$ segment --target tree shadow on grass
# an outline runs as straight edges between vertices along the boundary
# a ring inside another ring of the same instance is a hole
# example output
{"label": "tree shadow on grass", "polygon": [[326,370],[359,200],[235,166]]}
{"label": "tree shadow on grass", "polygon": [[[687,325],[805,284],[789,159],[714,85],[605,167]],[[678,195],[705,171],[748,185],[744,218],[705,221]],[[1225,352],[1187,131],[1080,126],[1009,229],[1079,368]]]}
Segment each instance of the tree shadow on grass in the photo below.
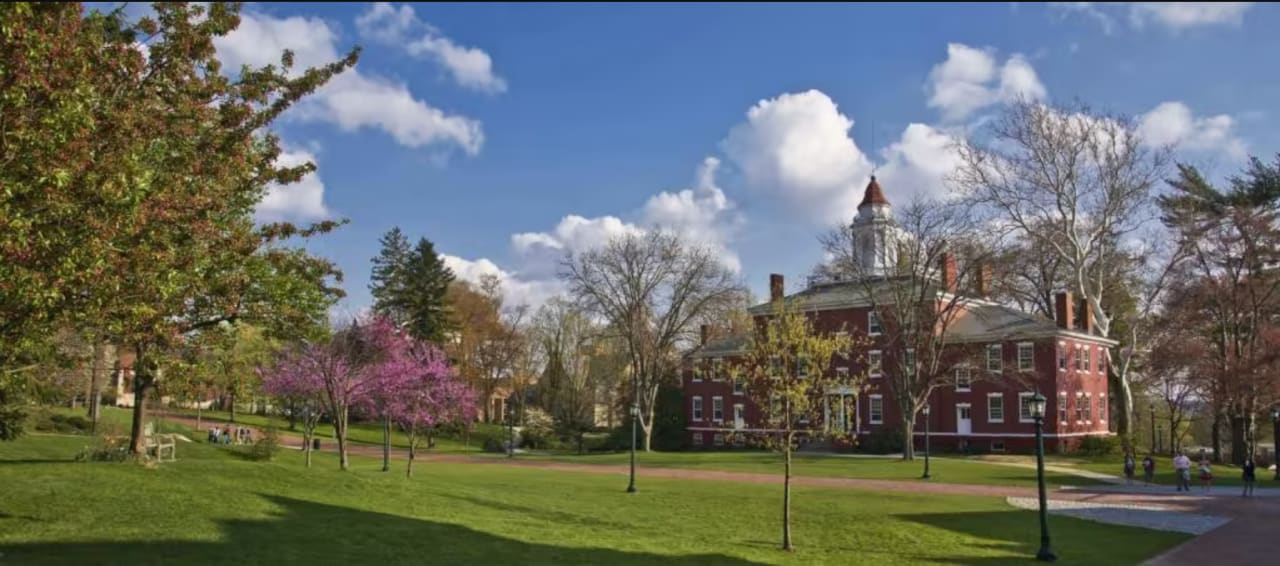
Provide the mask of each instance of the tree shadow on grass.
{"label": "tree shadow on grass", "polygon": [[504,502],[446,493],[438,493],[439,497],[457,500],[473,505],[503,512],[510,512],[546,521],[582,527],[597,527],[602,526],[617,529],[633,529],[634,525],[563,512],[537,508]]}
{"label": "tree shadow on grass", "polygon": [[271,495],[262,496],[280,509],[274,518],[221,520],[221,532],[192,534],[219,540],[50,541],[0,545],[0,565],[79,564],[489,564],[662,564],[666,565],[753,564],[747,560],[716,554],[675,556],[621,551],[604,548],[577,548],[527,542],[475,530],[459,525],[397,516]]}

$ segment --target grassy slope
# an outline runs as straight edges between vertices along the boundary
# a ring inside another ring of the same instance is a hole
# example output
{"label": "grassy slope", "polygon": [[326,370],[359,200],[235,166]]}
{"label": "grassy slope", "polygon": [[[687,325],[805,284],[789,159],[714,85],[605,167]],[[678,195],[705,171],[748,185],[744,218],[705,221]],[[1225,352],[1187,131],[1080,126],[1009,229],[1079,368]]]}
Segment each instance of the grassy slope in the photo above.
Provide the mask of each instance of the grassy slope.
{"label": "grassy slope", "polygon": [[[338,472],[334,456],[319,455],[316,469],[302,469],[300,453],[287,451],[273,463],[246,462],[219,448],[196,443],[179,446],[180,462],[151,469],[129,464],[89,464],[64,461],[87,441],[76,437],[32,436],[0,447],[0,564],[130,563],[251,564],[310,563],[647,563],[686,564],[983,562],[1023,563],[1034,551],[1038,533],[1034,513],[1013,510],[998,499],[809,489],[796,489],[795,530],[799,552],[789,556],[777,551],[779,489],[768,485],[646,479],[637,495],[622,494],[622,478],[494,466],[421,462],[415,478],[377,472],[378,461],[356,457],[352,473]],[[1054,517],[1055,546],[1068,564],[1133,564],[1183,540],[1183,536]]]}

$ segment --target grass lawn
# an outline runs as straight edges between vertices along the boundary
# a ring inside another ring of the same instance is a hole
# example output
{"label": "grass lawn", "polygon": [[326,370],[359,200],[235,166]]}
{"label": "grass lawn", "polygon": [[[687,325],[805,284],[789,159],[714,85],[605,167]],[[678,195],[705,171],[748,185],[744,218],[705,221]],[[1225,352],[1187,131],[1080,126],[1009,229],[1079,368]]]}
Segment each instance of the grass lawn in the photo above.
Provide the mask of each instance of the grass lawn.
{"label": "grass lawn", "polygon": [[[1049,465],[1074,468],[1123,477],[1123,455],[1091,457],[1067,456],[1052,456],[1045,461]],[[1240,467],[1223,464],[1213,464],[1214,475],[1213,486],[1238,487],[1243,486]],[[1168,456],[1156,456],[1156,470],[1154,482],[1159,485],[1171,486],[1176,484],[1172,458]],[[1274,482],[1274,471],[1257,468],[1257,487],[1280,487],[1280,482]],[[1200,484],[1198,466],[1196,455],[1192,454],[1193,463],[1192,474],[1192,486],[1198,489]],[[1142,479],[1142,458],[1145,454],[1140,454],[1136,460],[1135,482],[1140,483]],[[1030,463],[1034,464],[1034,457],[1000,456],[1000,459]]]}
{"label": "grass lawn", "polygon": [[[316,469],[303,469],[299,452],[285,451],[272,463],[248,462],[218,447],[186,442],[179,446],[179,462],[150,469],[132,464],[66,462],[88,440],[82,437],[32,435],[0,446],[0,564],[339,564],[343,563],[548,564],[963,563],[1028,563],[1039,539],[1035,513],[1011,509],[999,499],[797,488],[794,506],[797,552],[791,555],[778,551],[780,489],[768,485],[646,479],[638,495],[623,494],[618,477],[474,464],[420,462],[415,478],[405,478],[399,462],[394,473],[380,473],[376,459],[354,458],[352,472],[339,472],[333,455],[318,455]],[[1185,540],[1186,536],[1053,517],[1054,544],[1066,564],[1133,564]]]}

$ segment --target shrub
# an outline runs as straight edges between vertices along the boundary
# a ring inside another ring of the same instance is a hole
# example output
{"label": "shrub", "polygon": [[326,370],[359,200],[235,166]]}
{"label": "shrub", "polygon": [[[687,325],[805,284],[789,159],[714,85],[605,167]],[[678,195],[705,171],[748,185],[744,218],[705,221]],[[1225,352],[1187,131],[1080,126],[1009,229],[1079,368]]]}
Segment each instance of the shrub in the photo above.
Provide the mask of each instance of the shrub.
{"label": "shrub", "polygon": [[46,409],[40,409],[31,415],[31,426],[35,431],[65,434],[84,434],[91,430],[92,424],[87,418],[77,415],[71,416],[52,412]]}
{"label": "shrub", "polygon": [[1081,440],[1076,450],[1076,453],[1087,456],[1101,456],[1114,455],[1120,453],[1122,445],[1119,436],[1096,437],[1098,436],[1085,436]]}
{"label": "shrub", "polygon": [[129,438],[125,436],[104,434],[96,437],[93,445],[85,447],[76,457],[75,461],[90,462],[122,462],[128,460],[130,456],[129,449]]}
{"label": "shrub", "polygon": [[885,454],[898,453],[903,451],[903,447],[902,436],[899,432],[891,430],[878,430],[870,433],[860,447],[863,452],[874,454]]}
{"label": "shrub", "polygon": [[544,449],[552,446],[556,438],[554,423],[553,419],[545,412],[539,409],[529,408],[526,414],[525,425],[520,432],[519,445],[525,448],[534,449]]}
{"label": "shrub", "polygon": [[506,446],[503,441],[494,436],[485,436],[483,443],[483,449],[485,452],[496,453],[506,453]]}
{"label": "shrub", "polygon": [[280,440],[278,432],[273,426],[265,430],[262,435],[252,446],[249,451],[250,459],[257,461],[268,461],[273,460],[280,450]]}

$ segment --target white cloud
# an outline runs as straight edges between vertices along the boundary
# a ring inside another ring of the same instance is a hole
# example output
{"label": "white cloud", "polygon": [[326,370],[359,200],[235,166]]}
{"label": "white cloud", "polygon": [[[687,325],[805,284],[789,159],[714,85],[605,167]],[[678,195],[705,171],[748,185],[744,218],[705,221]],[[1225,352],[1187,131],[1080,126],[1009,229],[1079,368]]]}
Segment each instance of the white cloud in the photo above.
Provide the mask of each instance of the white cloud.
{"label": "white cloud", "polygon": [[1175,146],[1181,150],[1206,153],[1221,153],[1234,160],[1243,160],[1247,154],[1247,146],[1234,132],[1235,120],[1230,116],[1223,114],[1211,116],[1197,117],[1187,105],[1181,102],[1169,101],[1160,104],[1140,117],[1138,129],[1145,143],[1158,146]]}
{"label": "white cloud", "polygon": [[744,175],[747,186],[756,191],[779,198],[806,217],[827,223],[851,216],[861,196],[861,190],[872,169],[871,163],[848,134],[853,123],[825,93],[815,90],[785,94],[772,99],[762,100],[748,110],[745,122],[733,127],[721,145],[726,155]]}
{"label": "white cloud", "polygon": [[884,189],[890,193],[889,200],[906,203],[916,196],[939,198],[947,196],[946,177],[960,165],[960,157],[956,151],[953,139],[949,133],[925,124],[911,123],[903,132],[900,140],[881,151],[885,164],[877,173]]}
{"label": "white cloud", "polygon": [[[405,4],[397,8],[388,3],[381,2],[373,4],[368,11],[357,18],[357,28],[363,37],[384,43],[402,46],[410,55],[434,60],[445,68],[459,85],[478,91],[494,93],[504,92],[507,88],[505,80],[494,73],[492,56],[479,48],[460,46],[433,27],[418,19],[412,7]],[[410,36],[417,33],[423,34],[416,38]]]}
{"label": "white cloud", "polygon": [[1034,69],[1024,56],[1015,54],[1008,58],[1002,66],[998,65],[994,50],[980,49],[958,43],[950,43],[947,47],[947,59],[931,70],[925,89],[929,95],[928,106],[942,111],[944,120],[952,122],[964,120],[976,111],[994,104],[1024,98],[1034,100],[1045,99],[1047,92]]}
{"label": "white cloud", "polygon": [[563,285],[556,279],[530,279],[518,274],[505,271],[487,258],[481,258],[473,261],[442,253],[442,258],[446,266],[450,268],[458,279],[473,283],[479,283],[482,277],[489,275],[496,276],[502,285],[504,304],[508,306],[528,305],[536,308],[555,295],[563,293]]}
{"label": "white cloud", "polygon": [[[364,74],[358,67],[340,74],[310,97],[304,98],[290,115],[303,120],[330,122],[348,131],[364,128],[377,128],[389,134],[400,144],[414,148],[435,145],[455,146],[472,155],[477,154],[483,144],[484,138],[480,123],[467,117],[448,114],[415,97],[404,84]],[[295,65],[292,72],[296,74],[307,68],[324,65],[338,60],[337,33],[322,19],[296,16],[280,18],[254,12],[241,14],[241,25],[231,33],[214,40],[220,60],[234,68],[241,65],[260,66],[279,63],[282,52],[290,48],[294,53]]]}
{"label": "white cloud", "polygon": [[1255,3],[1251,2],[1114,2],[1108,3],[1086,2],[1050,2],[1051,7],[1063,14],[1077,14],[1096,21],[1108,35],[1116,30],[1116,22],[1126,11],[1129,24],[1136,29],[1142,29],[1151,23],[1175,32],[1198,27],[1221,26],[1240,26],[1244,15]]}
{"label": "white cloud", "polygon": [[[255,210],[255,219],[261,222],[290,221],[306,221],[323,219],[330,216],[330,212],[323,203],[324,185],[317,172],[311,172],[301,178],[298,182],[283,186],[273,183],[268,186],[268,191]],[[284,149],[277,160],[277,165],[283,167],[295,167],[309,162],[316,163],[316,156],[309,151]]]}

